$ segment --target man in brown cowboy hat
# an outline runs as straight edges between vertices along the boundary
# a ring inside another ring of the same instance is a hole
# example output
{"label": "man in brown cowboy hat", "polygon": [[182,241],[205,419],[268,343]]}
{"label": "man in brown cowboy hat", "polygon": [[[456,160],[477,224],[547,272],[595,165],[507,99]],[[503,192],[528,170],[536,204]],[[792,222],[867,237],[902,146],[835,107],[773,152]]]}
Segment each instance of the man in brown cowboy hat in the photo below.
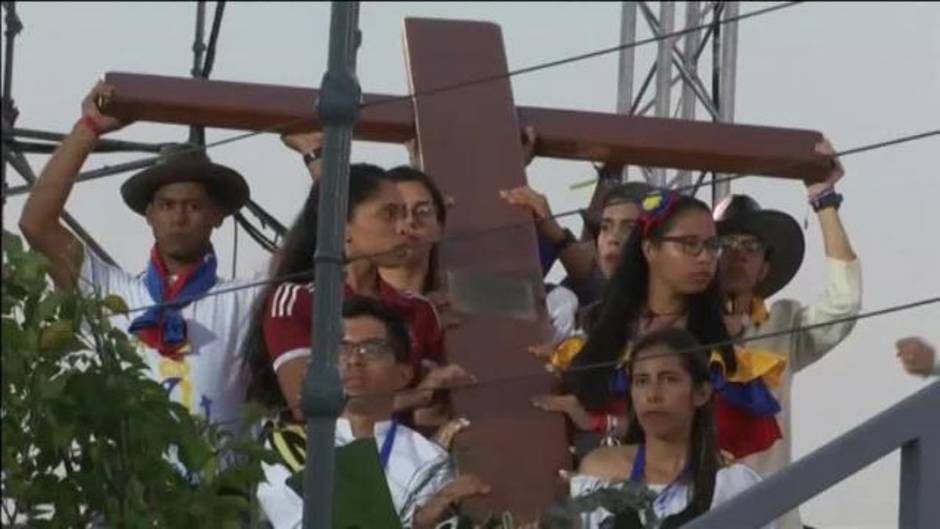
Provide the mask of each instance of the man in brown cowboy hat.
{"label": "man in brown cowboy hat", "polygon": [[131,309],[129,316],[116,318],[113,324],[136,335],[139,351],[151,370],[151,376],[163,385],[173,399],[210,420],[236,427],[244,397],[244,386],[237,376],[237,354],[256,288],[238,288],[242,282],[221,280],[216,274],[216,261],[210,238],[226,216],[235,212],[248,200],[249,190],[244,178],[232,169],[210,162],[203,149],[178,145],[166,150],[155,165],[131,177],[120,187],[124,202],[150,224],[155,239],[147,272],[138,276],[106,263],[84,248],[80,241],[59,221],[78,172],[100,136],[121,128],[126,124],[99,111],[98,99],[109,96],[112,88],[99,82],[82,102],[82,116],[49,160],[27,200],[20,221],[20,229],[30,245],[51,260],[51,276],[59,287],[122,297]]}
{"label": "man in brown cowboy hat", "polygon": [[[822,297],[810,306],[791,299],[779,299],[767,310],[764,301],[782,289],[795,275],[802,263],[805,243],[798,222],[784,212],[761,209],[757,202],[745,195],[730,196],[715,208],[715,218],[724,249],[719,265],[720,284],[728,303],[727,324],[730,336],[748,338],[810,326],[857,315],[861,309],[861,274],[859,262],[852,249],[838,213],[842,197],[834,190],[834,184],[844,173],[836,158],[832,158],[833,168],[826,183],[809,186],[809,201],[816,212],[822,232],[827,263],[827,285]],[[842,341],[854,328],[854,320],[761,339],[748,340],[740,345],[769,351],[786,356],[787,366],[774,393],[782,408],[779,417],[783,438],[766,451],[746,458],[743,462],[767,477],[791,463],[790,395],[793,375],[818,360]],[[781,529],[802,528],[797,510],[781,518]],[[827,140],[817,146],[817,152],[831,156],[835,153]]]}

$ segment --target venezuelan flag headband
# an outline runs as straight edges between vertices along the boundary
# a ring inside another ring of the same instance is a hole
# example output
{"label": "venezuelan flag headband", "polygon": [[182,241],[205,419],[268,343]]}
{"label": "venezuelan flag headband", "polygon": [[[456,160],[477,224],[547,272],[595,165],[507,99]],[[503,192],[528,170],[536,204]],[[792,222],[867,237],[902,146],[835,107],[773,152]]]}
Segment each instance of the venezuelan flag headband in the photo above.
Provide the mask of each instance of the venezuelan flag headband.
{"label": "venezuelan flag headband", "polygon": [[645,239],[649,238],[651,231],[656,227],[660,225],[673,214],[679,200],[679,195],[673,191],[665,190],[655,192],[646,196],[642,203],[642,213],[638,220],[639,225],[642,227],[642,237]]}

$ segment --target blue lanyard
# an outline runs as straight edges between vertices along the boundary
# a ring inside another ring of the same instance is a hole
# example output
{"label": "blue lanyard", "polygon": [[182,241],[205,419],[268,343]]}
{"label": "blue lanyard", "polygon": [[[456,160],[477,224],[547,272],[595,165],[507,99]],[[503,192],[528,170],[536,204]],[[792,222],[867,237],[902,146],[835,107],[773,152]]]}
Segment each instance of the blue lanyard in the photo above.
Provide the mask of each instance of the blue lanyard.
{"label": "blue lanyard", "polygon": [[630,476],[630,481],[637,483],[644,483],[645,465],[645,444],[639,443]]}
{"label": "blue lanyard", "polygon": [[[645,443],[639,443],[630,476],[630,481],[637,483],[644,483],[645,467]],[[660,493],[656,501],[658,502],[661,499],[665,500],[672,491],[673,487],[688,470],[688,463],[685,469]]]}
{"label": "blue lanyard", "polygon": [[384,471],[387,468],[397,432],[398,422],[393,420],[384,440],[379,455],[380,463]]}

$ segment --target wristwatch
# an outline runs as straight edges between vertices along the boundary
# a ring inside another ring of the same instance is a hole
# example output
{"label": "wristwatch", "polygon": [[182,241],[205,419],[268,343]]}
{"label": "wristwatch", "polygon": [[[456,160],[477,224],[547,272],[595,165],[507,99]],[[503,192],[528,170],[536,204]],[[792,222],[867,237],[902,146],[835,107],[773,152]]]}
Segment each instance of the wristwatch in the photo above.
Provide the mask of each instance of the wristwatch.
{"label": "wristwatch", "polygon": [[320,159],[321,155],[321,149],[315,149],[303,154],[302,157],[304,164],[308,166],[313,163]]}
{"label": "wristwatch", "polygon": [[838,210],[843,200],[843,195],[834,191],[834,189],[831,189],[818,197],[809,201],[815,212],[818,212],[827,208],[832,207]]}

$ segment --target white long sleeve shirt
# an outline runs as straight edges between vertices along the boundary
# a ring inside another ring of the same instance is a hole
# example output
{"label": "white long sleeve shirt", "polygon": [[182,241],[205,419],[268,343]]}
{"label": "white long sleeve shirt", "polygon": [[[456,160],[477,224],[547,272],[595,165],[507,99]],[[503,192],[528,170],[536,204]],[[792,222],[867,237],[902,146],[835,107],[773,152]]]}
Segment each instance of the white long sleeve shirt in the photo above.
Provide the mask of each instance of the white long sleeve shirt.
{"label": "white long sleeve shirt", "polygon": [[[745,458],[741,462],[752,468],[765,478],[788,466],[792,461],[791,394],[793,375],[820,359],[847,337],[854,327],[855,320],[834,324],[771,337],[746,341],[747,346],[766,350],[784,356],[788,361],[779,386],[773,391],[781,407],[778,417],[783,437],[768,450]],[[769,311],[769,316],[764,323],[747,325],[744,336],[748,338],[790,329],[801,328],[857,315],[861,311],[862,287],[861,267],[858,260],[848,262],[827,258],[827,284],[824,294],[814,303],[807,306],[794,300],[784,299],[774,302]],[[802,529],[798,513],[795,509],[782,519],[781,529]]]}

